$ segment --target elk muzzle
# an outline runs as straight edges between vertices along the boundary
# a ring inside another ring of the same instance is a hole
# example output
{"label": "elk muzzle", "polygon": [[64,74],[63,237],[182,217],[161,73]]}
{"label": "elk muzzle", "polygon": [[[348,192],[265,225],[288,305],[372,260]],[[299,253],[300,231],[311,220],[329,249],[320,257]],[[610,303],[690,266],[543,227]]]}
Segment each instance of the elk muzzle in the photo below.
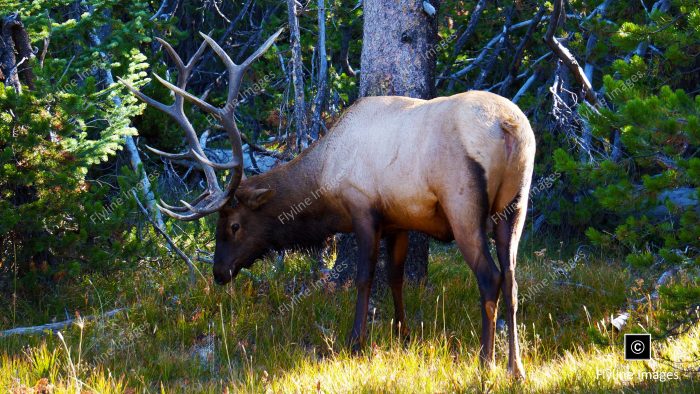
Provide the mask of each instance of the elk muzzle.
{"label": "elk muzzle", "polygon": [[220,285],[224,285],[228,283],[237,275],[241,268],[236,266],[235,264],[219,264],[215,263],[213,269],[213,274],[215,282]]}

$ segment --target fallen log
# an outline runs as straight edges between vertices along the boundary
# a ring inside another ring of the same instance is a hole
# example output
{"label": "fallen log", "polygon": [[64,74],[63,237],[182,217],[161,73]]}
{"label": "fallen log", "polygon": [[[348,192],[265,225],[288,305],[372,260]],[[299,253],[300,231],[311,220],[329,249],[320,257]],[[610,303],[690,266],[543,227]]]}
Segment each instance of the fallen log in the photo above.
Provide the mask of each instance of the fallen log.
{"label": "fallen log", "polygon": [[100,315],[92,315],[84,317],[79,317],[74,319],[70,319],[58,322],[35,326],[13,328],[8,330],[0,331],[0,337],[5,337],[13,335],[25,335],[42,334],[47,331],[51,331],[54,332],[74,324],[78,325],[83,324],[88,321],[91,321],[103,319],[111,317],[128,308],[118,308]]}

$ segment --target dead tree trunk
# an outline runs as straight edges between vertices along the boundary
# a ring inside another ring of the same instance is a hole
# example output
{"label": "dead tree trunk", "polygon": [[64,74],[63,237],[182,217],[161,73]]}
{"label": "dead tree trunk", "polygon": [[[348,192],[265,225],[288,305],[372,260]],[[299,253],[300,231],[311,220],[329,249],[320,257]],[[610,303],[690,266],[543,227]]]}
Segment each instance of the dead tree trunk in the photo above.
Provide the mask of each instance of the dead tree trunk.
{"label": "dead tree trunk", "polygon": [[292,50],[292,67],[291,71],[294,90],[294,115],[296,127],[297,146],[300,151],[304,149],[310,144],[307,139],[308,125],[306,113],[306,109],[304,89],[303,62],[302,61],[300,41],[300,33],[298,19],[296,14],[297,10],[296,0],[287,0],[288,10],[288,17],[290,28],[290,38]]}
{"label": "dead tree trunk", "polygon": [[326,25],[325,20],[326,16],[325,7],[325,0],[318,0],[318,25],[319,31],[318,36],[318,56],[319,60],[318,67],[318,74],[317,93],[314,101],[313,122],[311,132],[311,139],[316,140],[322,132],[323,124],[322,114],[325,109],[327,94],[328,62],[326,48]]}
{"label": "dead tree trunk", "polygon": [[34,90],[34,75],[30,63],[33,56],[30,40],[18,14],[12,14],[0,20],[0,80],[4,85],[13,87],[18,93],[22,91],[21,83],[24,83],[30,90]]}
{"label": "dead tree trunk", "polygon": [[[486,6],[487,0],[479,0],[472,11],[469,21],[465,30],[456,41],[451,57],[456,58],[476,30],[480,17]],[[452,68],[451,65],[447,65],[442,75],[443,76],[449,76]],[[454,87],[455,80],[451,79],[448,84],[448,90],[451,91]]]}
{"label": "dead tree trunk", "polygon": [[408,0],[393,1],[387,0],[371,0],[364,3],[364,26],[360,81],[360,96],[397,95],[421,98],[431,98],[435,96],[435,66],[436,62],[434,46],[437,42],[437,17],[428,15],[423,9],[422,1]]}
{"label": "dead tree trunk", "polygon": [[[396,95],[427,99],[435,97],[435,78],[437,31],[437,15],[430,15],[424,11],[423,0],[365,0],[364,5],[364,27],[360,79],[360,96]],[[414,282],[425,277],[427,270],[429,239],[424,233],[411,233],[409,250],[405,267],[406,277]],[[354,236],[340,236],[338,242],[338,255],[336,263],[346,263],[349,268],[339,274],[341,281],[346,281],[354,275],[356,264],[356,246]],[[382,253],[374,282],[385,280],[381,267],[386,253]],[[432,6],[438,9],[439,1],[432,0]]]}
{"label": "dead tree trunk", "polygon": [[[125,145],[130,164],[135,172],[139,173],[145,196],[148,209],[154,217],[157,227],[165,230],[165,227],[161,213],[157,206],[151,184],[145,171],[138,149],[132,136],[124,136]],[[89,37],[92,45],[95,47],[99,47],[105,39],[104,35],[109,34],[112,26],[105,26],[98,32],[91,32]],[[105,66],[102,77],[105,87],[113,86],[114,80],[110,66]],[[114,95],[113,100],[114,104],[119,108],[122,104],[121,97]],[[100,52],[100,56],[105,58],[106,54]],[[91,6],[89,10],[91,15],[94,11]]]}

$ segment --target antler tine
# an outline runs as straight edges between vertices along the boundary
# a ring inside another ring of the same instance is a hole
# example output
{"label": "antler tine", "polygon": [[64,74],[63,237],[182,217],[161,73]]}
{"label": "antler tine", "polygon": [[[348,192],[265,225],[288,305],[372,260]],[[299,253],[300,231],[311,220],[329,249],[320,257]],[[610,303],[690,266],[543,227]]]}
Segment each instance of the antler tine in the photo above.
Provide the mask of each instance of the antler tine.
{"label": "antler tine", "polygon": [[185,207],[191,212],[196,213],[202,213],[199,209],[195,207],[183,200],[180,200],[180,203]]}
{"label": "antler tine", "polygon": [[280,28],[271,36],[252,54],[240,65],[245,69],[246,69],[256,60],[268,50],[273,44],[278,37],[284,30],[284,28]]}
{"label": "antler tine", "polygon": [[191,71],[194,67],[201,56],[202,56],[208,45],[206,41],[203,41],[193,56],[191,57],[186,66],[187,69]]}
{"label": "antler tine", "polygon": [[220,110],[208,103],[191,94],[179,87],[174,85],[155,74],[154,73],[154,77],[162,84],[166,87],[199,107],[206,112],[210,113],[216,116],[220,116]]}
{"label": "antler tine", "polygon": [[224,63],[229,74],[229,79],[227,103],[223,110],[226,112],[232,114],[234,105],[233,104],[238,94],[241,79],[243,75],[244,68],[234,63],[230,57],[218,43],[209,36],[201,32],[199,33]]}
{"label": "antler tine", "polygon": [[[181,211],[180,208],[174,209],[168,209],[159,204],[156,204],[159,209],[164,213],[169,216],[176,219],[186,221],[190,221],[198,219],[220,210],[228,201],[227,195],[218,196],[203,208],[199,208],[181,200],[181,201],[188,211]],[[191,214],[180,214],[174,211],[191,212]]]}
{"label": "antler tine", "polygon": [[230,68],[234,68],[238,66],[233,61],[218,43],[208,35],[201,32],[199,33],[205,41],[214,51],[217,55],[224,62],[226,67],[230,69]]}
{"label": "antler tine", "polygon": [[191,204],[181,199],[180,202],[189,212],[197,214],[207,215],[218,211],[228,202],[229,198],[228,199],[229,194],[220,190],[211,193],[205,192],[206,196],[196,203]]}
{"label": "antler tine", "polygon": [[240,165],[240,162],[235,158],[230,162],[222,164],[213,162],[204,156],[200,155],[196,151],[192,150],[188,153],[197,160],[201,163],[212,167],[216,169],[225,170],[232,169]]}
{"label": "antler tine", "polygon": [[[223,199],[219,195],[223,193],[222,191],[218,190],[213,191],[208,188],[204,192],[199,195],[191,204],[181,200],[182,206],[173,206],[160,199],[158,205],[159,209],[168,211],[172,213],[187,212],[204,215],[217,211],[225,204],[227,200],[221,201]],[[204,200],[212,195],[212,193],[217,193],[218,195],[211,201],[205,204],[203,208],[196,207]]]}
{"label": "antler tine", "polygon": [[164,47],[171,58],[175,62],[179,72],[181,73],[184,78],[184,82],[189,78],[189,74],[192,70],[201,56],[204,52],[207,46],[206,42],[202,42],[195,53],[188,61],[186,65],[182,59],[179,55],[174,49],[171,44],[162,38],[156,37],[155,39]]}
{"label": "antler tine", "polygon": [[146,148],[150,151],[156,154],[167,158],[173,160],[191,159],[190,151],[183,153],[175,153],[177,154],[165,152],[149,146],[145,145]]}
{"label": "antler tine", "polygon": [[156,37],[155,39],[165,48],[167,53],[168,53],[172,60],[176,62],[177,67],[179,71],[182,71],[185,67],[185,65],[179,55],[169,43],[163,39]]}
{"label": "antler tine", "polygon": [[198,219],[203,217],[207,215],[206,214],[196,213],[185,215],[174,212],[158,204],[156,204],[160,211],[173,218],[179,220],[186,221],[190,221]]}
{"label": "antler tine", "polygon": [[217,211],[224,205],[225,205],[228,200],[218,199],[220,200],[215,200],[210,203],[216,205],[209,205],[202,208],[197,207],[190,204],[183,200],[179,201],[192,212],[194,213],[206,215]]}
{"label": "antler tine", "polygon": [[[178,71],[177,86],[184,91],[188,82],[194,66],[206,49],[206,43],[201,43],[198,49],[188,62],[186,66],[182,59],[172,46],[172,45],[163,39],[157,37],[156,40],[163,46],[170,57],[175,63]],[[178,118],[184,118],[184,97],[176,93],[174,95],[174,102],[171,106],[175,108],[174,112],[177,113],[177,117],[173,116],[177,122],[181,120]],[[157,75],[156,78],[160,78]]]}
{"label": "antler tine", "polygon": [[158,203],[159,207],[165,208],[174,212],[187,212],[189,208],[178,206],[172,206],[164,202],[164,200],[160,199]]}
{"label": "antler tine", "polygon": [[127,89],[139,99],[144,102],[148,105],[152,106],[165,113],[173,116],[172,106],[166,105],[142,93],[132,85],[128,82],[120,77],[118,77],[118,81],[122,83]]}
{"label": "antler tine", "polygon": [[[166,208],[167,209],[177,212],[183,212],[188,210],[188,208],[186,207],[180,206],[180,207],[167,204],[164,200],[160,199],[159,200],[160,205]],[[211,194],[210,190],[207,189],[196,198],[193,200],[191,204],[196,205]]]}

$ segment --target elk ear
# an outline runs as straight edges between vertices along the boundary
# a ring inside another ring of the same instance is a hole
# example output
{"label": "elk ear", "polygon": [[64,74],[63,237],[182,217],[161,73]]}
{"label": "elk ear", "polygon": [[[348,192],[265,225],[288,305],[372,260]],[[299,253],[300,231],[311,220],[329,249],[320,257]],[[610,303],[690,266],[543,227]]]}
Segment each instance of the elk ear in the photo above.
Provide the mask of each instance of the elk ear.
{"label": "elk ear", "polygon": [[242,204],[253,210],[256,210],[266,203],[270,198],[274,195],[275,191],[270,189],[242,189],[237,193],[237,197]]}

